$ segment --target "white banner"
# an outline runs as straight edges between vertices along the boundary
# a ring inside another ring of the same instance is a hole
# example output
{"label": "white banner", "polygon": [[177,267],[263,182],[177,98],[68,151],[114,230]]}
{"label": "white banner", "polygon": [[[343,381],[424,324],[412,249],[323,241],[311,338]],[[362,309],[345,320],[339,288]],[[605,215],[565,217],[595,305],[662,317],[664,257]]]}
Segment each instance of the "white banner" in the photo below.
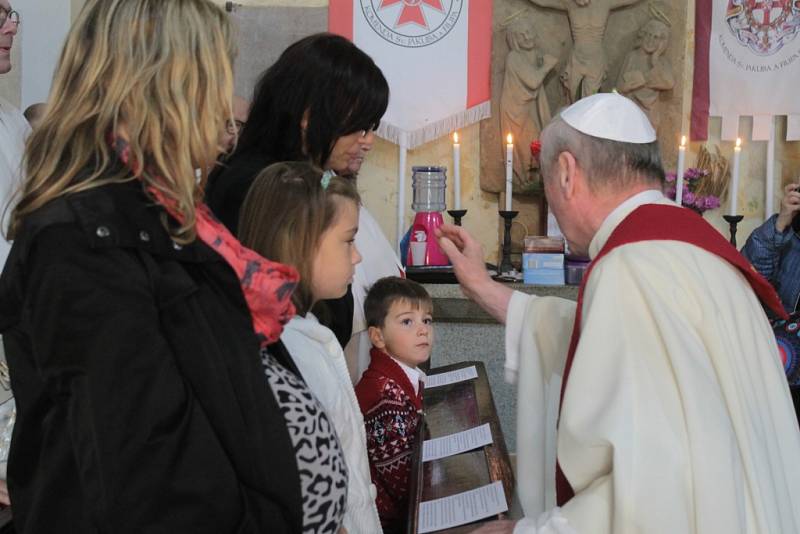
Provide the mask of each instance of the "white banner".
{"label": "white banner", "polygon": [[771,116],[800,114],[800,88],[800,0],[713,0],[712,5],[709,50],[709,115],[723,117],[723,122],[732,124],[724,138],[735,137],[732,123],[738,122],[738,116],[759,116],[755,138],[767,139],[766,126]]}
{"label": "white banner", "polygon": [[385,75],[391,90],[389,106],[377,134],[397,144],[404,140],[408,148],[413,148],[489,116],[490,110],[491,0],[418,0],[414,2],[399,0],[331,0],[329,10],[330,29],[349,38],[372,57]]}

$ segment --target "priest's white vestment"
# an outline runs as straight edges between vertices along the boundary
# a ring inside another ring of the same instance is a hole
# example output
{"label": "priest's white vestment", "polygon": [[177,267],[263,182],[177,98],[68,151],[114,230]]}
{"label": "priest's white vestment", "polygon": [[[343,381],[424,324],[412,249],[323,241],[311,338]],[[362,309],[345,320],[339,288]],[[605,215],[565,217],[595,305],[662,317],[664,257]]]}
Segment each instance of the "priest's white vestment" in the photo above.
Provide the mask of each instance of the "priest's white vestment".
{"label": "priest's white vestment", "polygon": [[[800,534],[800,434],[772,330],[756,296],[740,272],[723,259],[696,246],[676,241],[650,241],[623,245],[611,251],[596,264],[584,291],[581,334],[564,394],[556,438],[560,385],[576,309],[574,301],[514,293],[508,309],[506,327],[507,377],[518,376],[518,491],[526,517],[515,528],[516,533],[642,534]],[[672,203],[656,191],[647,191],[629,198],[607,217],[590,244],[590,257],[596,256],[618,224],[638,206],[648,203]],[[560,464],[576,495],[562,507],[556,509],[554,483],[556,447]]]}

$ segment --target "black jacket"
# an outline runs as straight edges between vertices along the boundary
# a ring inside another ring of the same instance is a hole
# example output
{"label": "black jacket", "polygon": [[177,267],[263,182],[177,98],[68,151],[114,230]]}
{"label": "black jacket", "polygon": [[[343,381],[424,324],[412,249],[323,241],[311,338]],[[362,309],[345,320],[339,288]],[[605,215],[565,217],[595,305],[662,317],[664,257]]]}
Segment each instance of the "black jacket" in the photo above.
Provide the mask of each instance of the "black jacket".
{"label": "black jacket", "polygon": [[[260,171],[275,162],[266,157],[252,152],[250,153],[236,153],[228,160],[220,164],[211,175],[205,193],[206,203],[215,215],[230,231],[236,235],[241,208],[252,183]],[[342,298],[320,301],[314,311],[321,323],[332,330],[343,347],[347,345],[352,334],[352,325],[354,313],[354,301],[351,289],[349,285],[347,293]]]}
{"label": "black jacket", "polygon": [[[174,244],[160,222],[163,210],[147,200],[138,181],[105,186],[55,199],[29,217],[15,241],[0,282],[0,326],[17,403],[17,416],[7,473],[18,534],[59,532],[82,533],[298,533],[302,527],[301,494],[294,453],[283,417],[267,383],[259,356],[259,347],[236,275],[224,260],[199,240],[183,247]],[[271,347],[284,366],[298,372],[282,345]]]}

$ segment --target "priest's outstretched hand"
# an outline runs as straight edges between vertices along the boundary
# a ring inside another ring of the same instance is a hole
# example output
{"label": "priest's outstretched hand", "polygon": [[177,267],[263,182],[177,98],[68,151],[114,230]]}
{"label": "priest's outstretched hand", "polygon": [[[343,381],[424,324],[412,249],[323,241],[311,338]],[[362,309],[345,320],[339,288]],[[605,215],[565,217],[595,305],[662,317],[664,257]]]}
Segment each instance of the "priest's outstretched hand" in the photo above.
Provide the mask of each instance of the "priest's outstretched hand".
{"label": "priest's outstretched hand", "polygon": [[477,240],[462,227],[448,224],[444,224],[435,231],[439,245],[451,261],[456,276],[466,296],[475,301],[499,322],[504,325],[509,301],[513,292],[510,288],[492,280],[485,267],[483,248]]}

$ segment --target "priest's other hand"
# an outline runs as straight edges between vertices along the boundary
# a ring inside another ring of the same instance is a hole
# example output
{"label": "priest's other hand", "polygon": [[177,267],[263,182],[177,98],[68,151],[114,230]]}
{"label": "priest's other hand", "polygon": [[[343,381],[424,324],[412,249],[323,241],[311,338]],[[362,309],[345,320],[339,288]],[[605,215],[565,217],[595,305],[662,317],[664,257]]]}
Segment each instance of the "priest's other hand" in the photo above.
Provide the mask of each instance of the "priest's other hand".
{"label": "priest's other hand", "polygon": [[517,522],[515,521],[501,520],[503,521],[494,521],[483,525],[479,528],[471,532],[470,534],[512,534]]}
{"label": "priest's other hand", "polygon": [[451,261],[456,276],[466,296],[475,301],[500,323],[505,323],[507,308],[513,291],[509,288],[492,280],[485,267],[483,249],[479,242],[462,227],[445,224],[436,229],[436,235],[439,245]]}
{"label": "priest's other hand", "polygon": [[791,225],[793,219],[800,209],[800,186],[796,183],[791,183],[784,187],[784,196],[781,203],[781,208],[775,223],[776,231],[782,232]]}

